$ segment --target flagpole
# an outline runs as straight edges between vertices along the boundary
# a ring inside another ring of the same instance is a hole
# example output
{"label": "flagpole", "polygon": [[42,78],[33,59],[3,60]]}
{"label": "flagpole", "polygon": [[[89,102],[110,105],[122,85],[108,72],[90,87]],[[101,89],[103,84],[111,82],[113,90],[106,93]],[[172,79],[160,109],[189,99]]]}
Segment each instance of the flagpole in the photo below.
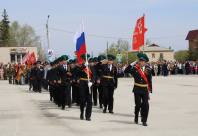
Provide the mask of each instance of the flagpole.
{"label": "flagpole", "polygon": [[[86,66],[87,70],[88,82],[89,84],[89,72],[88,65]],[[91,88],[89,86],[89,94],[91,94]],[[87,52],[85,55],[86,55],[86,62],[88,62],[87,56]]]}
{"label": "flagpole", "polygon": [[143,55],[144,53],[144,44],[143,46]]}

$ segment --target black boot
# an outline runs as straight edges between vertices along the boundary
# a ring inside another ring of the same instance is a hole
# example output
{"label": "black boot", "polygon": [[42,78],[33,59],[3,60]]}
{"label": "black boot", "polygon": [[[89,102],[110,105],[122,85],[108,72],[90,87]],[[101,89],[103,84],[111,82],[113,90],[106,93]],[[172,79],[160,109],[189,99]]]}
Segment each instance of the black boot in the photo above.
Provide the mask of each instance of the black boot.
{"label": "black boot", "polygon": [[149,125],[145,122],[143,122],[143,126],[147,126]]}
{"label": "black boot", "polygon": [[80,118],[82,121],[84,118],[83,113],[81,111]]}
{"label": "black boot", "polygon": [[138,116],[135,116],[135,119],[134,121],[137,125],[138,123]]}
{"label": "black boot", "polygon": [[104,108],[103,113],[106,113],[106,108]]}
{"label": "black boot", "polygon": [[109,113],[114,114],[113,110],[109,110]]}

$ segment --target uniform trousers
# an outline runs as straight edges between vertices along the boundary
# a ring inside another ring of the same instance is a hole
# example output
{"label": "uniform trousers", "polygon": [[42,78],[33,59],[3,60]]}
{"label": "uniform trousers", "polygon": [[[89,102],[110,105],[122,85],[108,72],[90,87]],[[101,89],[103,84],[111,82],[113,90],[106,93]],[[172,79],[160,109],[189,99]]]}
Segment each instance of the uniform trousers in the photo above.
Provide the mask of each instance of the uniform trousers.
{"label": "uniform trousers", "polygon": [[144,122],[148,122],[147,121],[149,110],[148,95],[148,94],[142,94],[134,93],[135,103],[135,115],[137,118],[141,108],[141,112],[142,120],[140,121]]}
{"label": "uniform trousers", "polygon": [[76,102],[76,98],[77,92],[76,94],[77,89],[76,91],[76,85],[74,84],[72,84],[72,103],[75,103]]}
{"label": "uniform trousers", "polygon": [[61,86],[60,96],[61,104],[62,108],[65,108],[66,103],[66,101],[69,106],[71,103],[71,85],[70,84],[68,85]]}
{"label": "uniform trousers", "polygon": [[108,104],[108,108],[110,112],[111,111],[113,110],[113,105],[114,97],[113,99],[114,91],[114,87],[112,86],[102,86],[103,94],[103,101],[104,107],[106,110]]}
{"label": "uniform trousers", "polygon": [[99,87],[98,84],[94,84],[93,87],[93,97],[94,105],[98,104],[97,103],[98,92],[97,91]]}
{"label": "uniform trousers", "polygon": [[[89,89],[87,85],[86,83],[86,86],[78,88],[80,89],[80,108],[82,116],[84,113],[84,109],[86,102],[87,104],[86,111],[85,115],[86,119],[90,119],[91,118],[92,108],[92,90],[90,95],[89,93]],[[91,88],[90,88],[91,90],[93,89]]]}

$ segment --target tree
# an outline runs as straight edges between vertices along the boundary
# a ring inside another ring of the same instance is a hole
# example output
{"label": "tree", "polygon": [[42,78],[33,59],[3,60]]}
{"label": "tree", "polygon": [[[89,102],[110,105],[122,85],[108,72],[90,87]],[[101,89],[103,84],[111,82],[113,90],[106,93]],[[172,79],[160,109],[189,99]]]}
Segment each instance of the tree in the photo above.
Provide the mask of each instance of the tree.
{"label": "tree", "polygon": [[151,41],[148,39],[147,38],[145,45],[151,45]]}
{"label": "tree", "polygon": [[40,40],[40,36],[36,35],[34,28],[26,24],[22,26],[17,22],[19,21],[14,21],[13,23],[12,21],[9,31],[9,35],[8,46],[21,46],[25,47],[36,46],[38,51],[37,53],[39,57],[38,60],[42,61],[43,62],[47,60],[46,52],[41,45]]}
{"label": "tree", "polygon": [[164,57],[162,53],[161,52],[158,60],[159,61],[161,62],[164,61]]}
{"label": "tree", "polygon": [[10,27],[9,30],[9,37],[8,46],[20,46],[19,43],[21,27],[19,23],[17,21],[13,21],[15,22],[12,22]]}
{"label": "tree", "polygon": [[195,58],[197,62],[198,60],[198,38],[197,41],[197,46],[195,48]]}
{"label": "tree", "polygon": [[191,47],[193,46],[189,46],[189,48],[187,58],[189,61],[196,61],[197,56],[196,58],[196,52],[194,48]]}
{"label": "tree", "polygon": [[0,33],[0,38],[1,42],[4,46],[8,46],[7,43],[8,43],[9,33],[9,23],[10,23],[8,19],[8,16],[6,10],[5,8],[2,15],[3,19],[1,22]]}
{"label": "tree", "polygon": [[[128,45],[130,44],[129,43],[128,41],[119,39],[117,42],[118,43],[112,43],[108,49],[108,54],[111,54],[117,57],[117,54],[119,54],[118,50],[120,50],[120,54],[122,54],[122,58],[120,63],[128,64],[127,63],[127,51],[128,53],[128,61],[129,63],[134,61],[137,60],[137,53],[131,52],[129,52],[129,49],[132,47]],[[103,53],[99,53],[100,56],[101,54],[106,56],[107,55],[107,51],[106,49]],[[118,60],[116,60],[115,59],[114,64],[117,64],[118,62]]]}
{"label": "tree", "polygon": [[174,57],[176,61],[186,61],[186,60],[188,56],[188,50],[180,50],[176,52],[175,53]]}

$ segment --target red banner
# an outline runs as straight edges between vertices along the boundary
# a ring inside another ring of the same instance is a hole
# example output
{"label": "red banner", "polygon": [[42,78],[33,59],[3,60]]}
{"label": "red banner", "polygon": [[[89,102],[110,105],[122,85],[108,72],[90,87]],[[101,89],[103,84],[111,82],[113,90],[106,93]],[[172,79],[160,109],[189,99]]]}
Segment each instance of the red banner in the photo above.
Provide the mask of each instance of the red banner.
{"label": "red banner", "polygon": [[139,47],[143,45],[144,45],[144,35],[147,30],[145,27],[145,15],[144,13],[143,17],[139,18],[137,21],[133,36],[132,47],[133,50],[139,50]]}
{"label": "red banner", "polygon": [[36,58],[34,52],[30,54],[29,59],[29,65],[35,63],[36,62]]}

